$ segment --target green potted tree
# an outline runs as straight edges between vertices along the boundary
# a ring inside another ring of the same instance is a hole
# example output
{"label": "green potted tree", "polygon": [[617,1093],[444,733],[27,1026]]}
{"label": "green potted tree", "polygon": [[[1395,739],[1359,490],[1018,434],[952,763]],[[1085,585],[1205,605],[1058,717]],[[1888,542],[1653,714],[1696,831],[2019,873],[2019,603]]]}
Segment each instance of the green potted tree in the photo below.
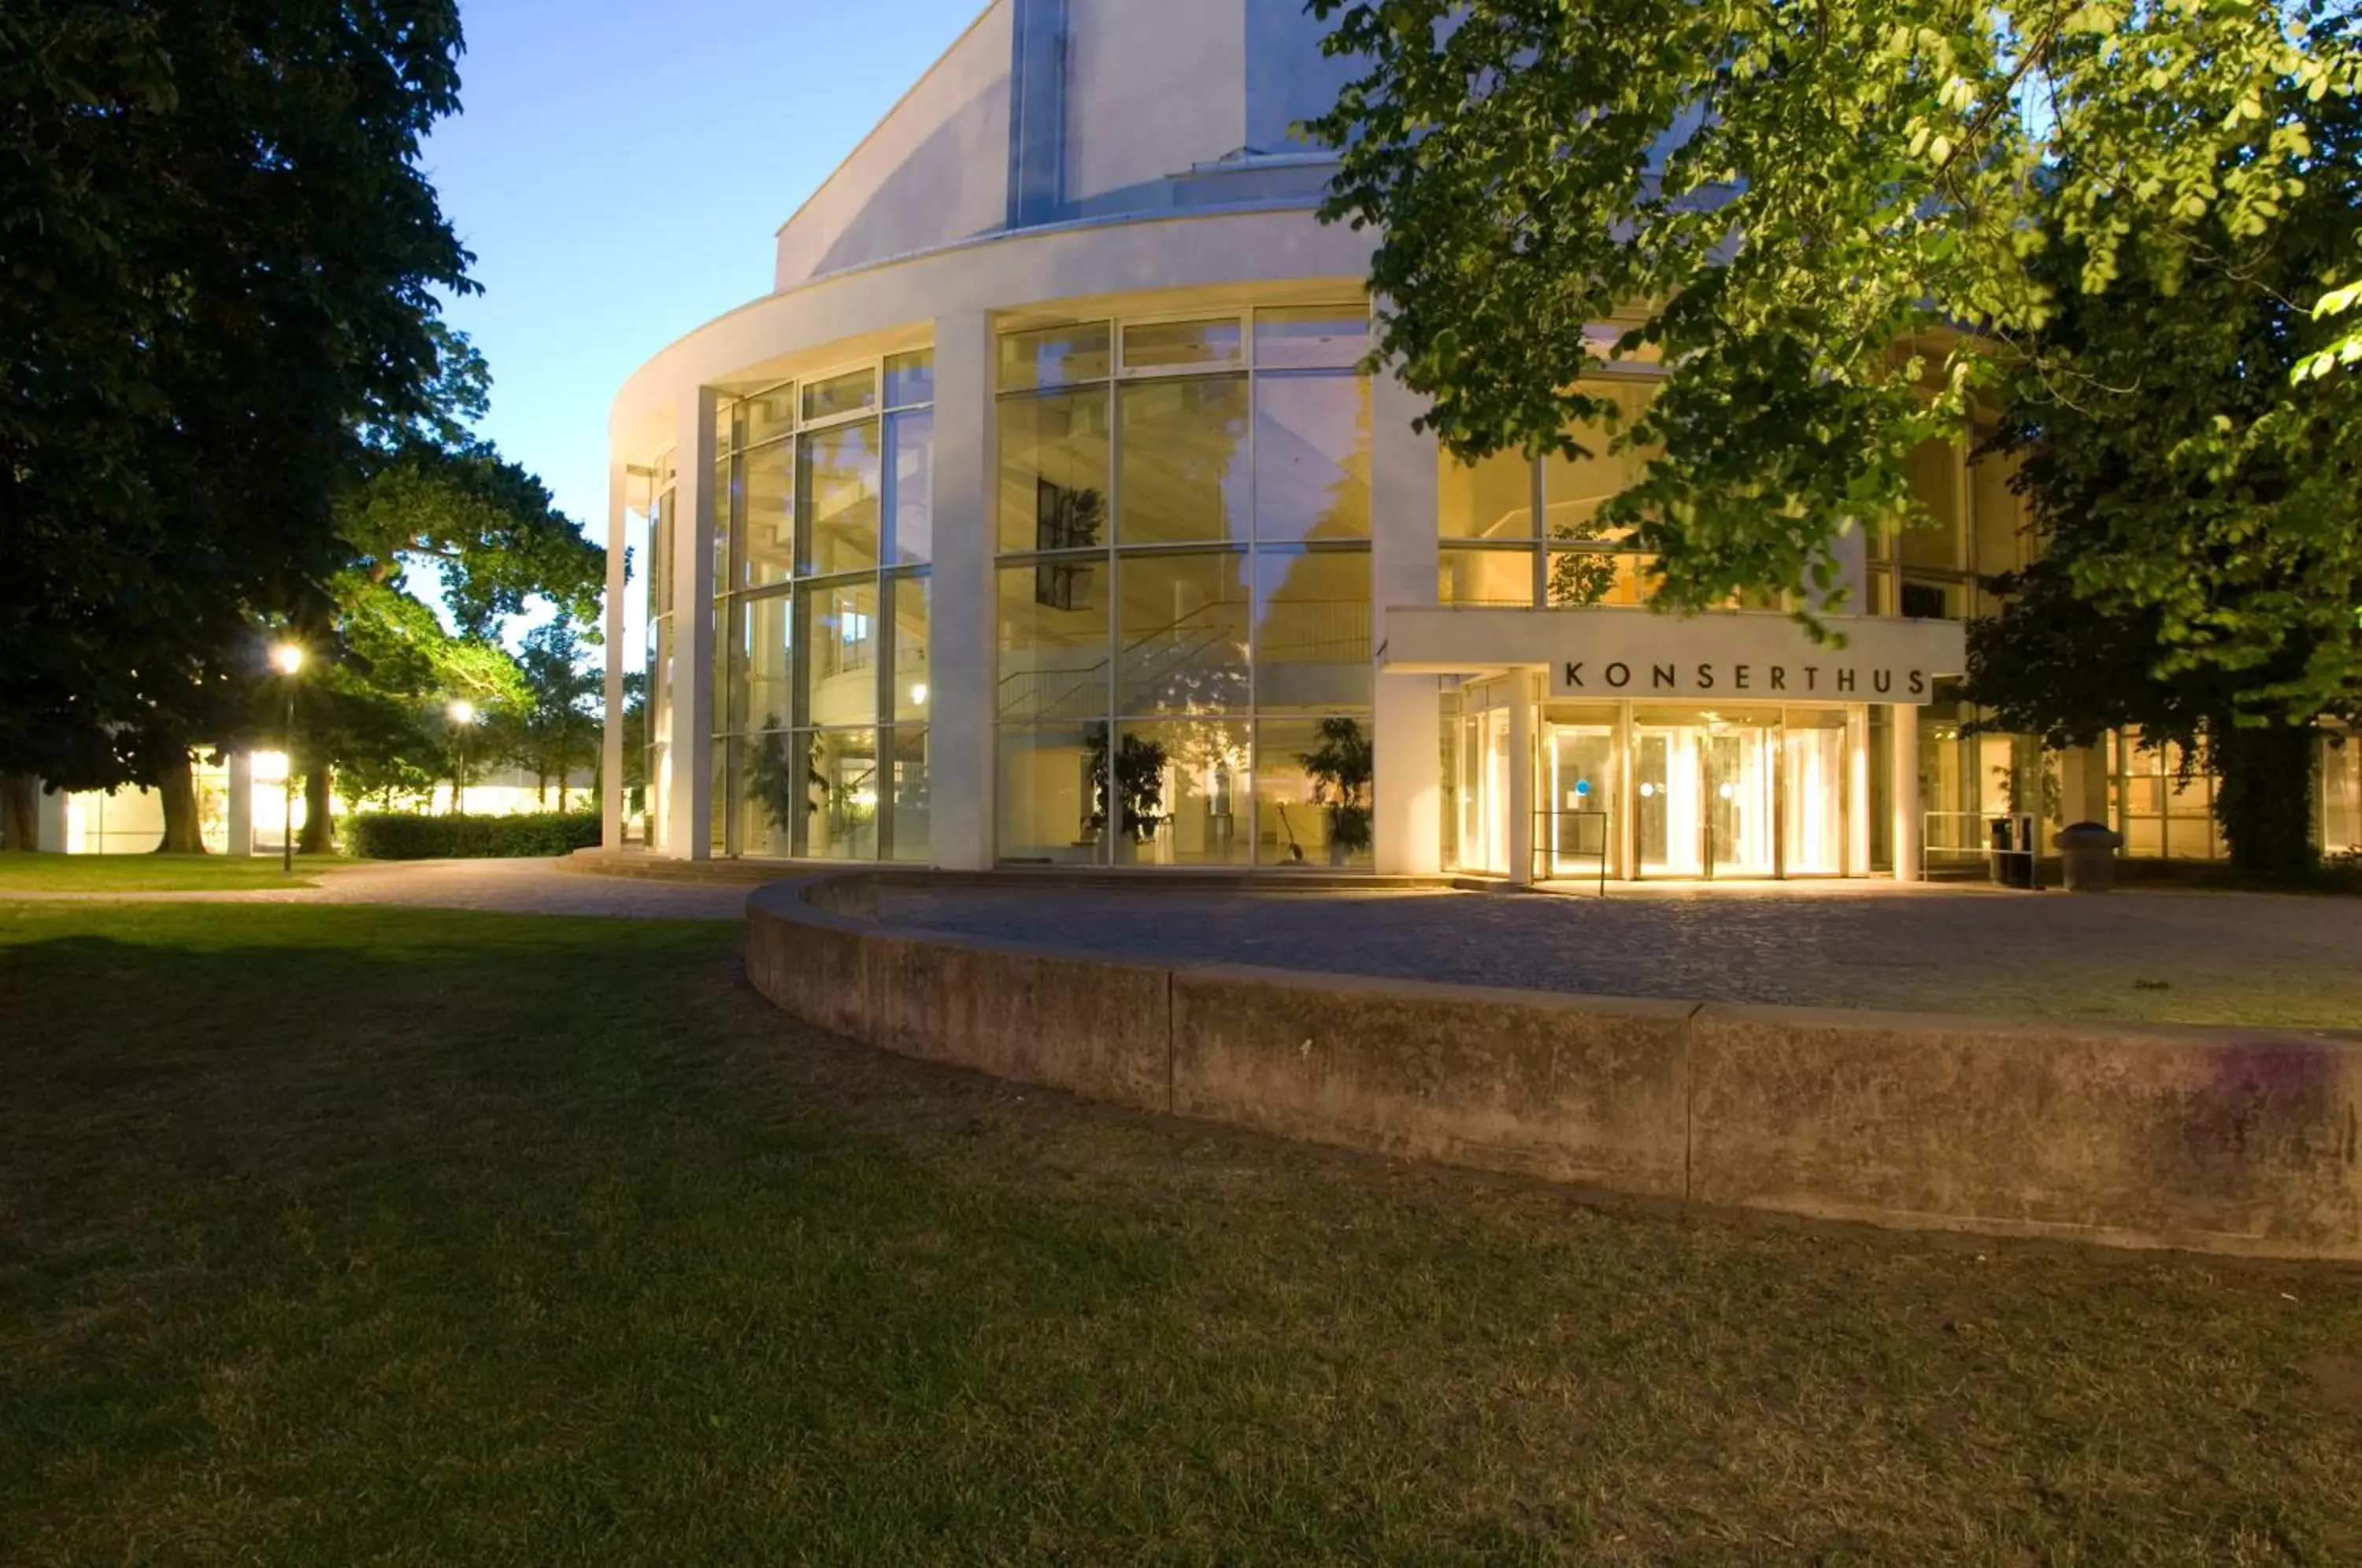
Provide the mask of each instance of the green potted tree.
{"label": "green potted tree", "polygon": [[1321,720],[1317,729],[1318,747],[1297,758],[1314,782],[1315,797],[1326,815],[1330,862],[1341,867],[1355,856],[1368,852],[1373,845],[1373,814],[1370,801],[1374,773],[1374,747],[1357,722],[1348,717]]}

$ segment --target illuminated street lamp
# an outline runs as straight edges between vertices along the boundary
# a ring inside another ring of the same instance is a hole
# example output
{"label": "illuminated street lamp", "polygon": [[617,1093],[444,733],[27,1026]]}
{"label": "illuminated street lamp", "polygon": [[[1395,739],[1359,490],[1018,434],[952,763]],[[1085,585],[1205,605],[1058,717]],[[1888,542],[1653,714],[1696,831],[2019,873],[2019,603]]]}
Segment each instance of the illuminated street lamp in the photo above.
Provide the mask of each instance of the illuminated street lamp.
{"label": "illuminated street lamp", "polygon": [[282,779],[282,876],[292,876],[292,801],[294,790],[295,711],[296,679],[305,661],[305,650],[298,644],[288,642],[276,645],[270,653],[270,663],[281,675],[285,690],[285,721],[282,742],[285,763]]}
{"label": "illuminated street lamp", "polygon": [[449,721],[459,730],[459,762],[455,796],[455,814],[463,817],[469,758],[469,746],[470,733],[478,720],[478,710],[470,701],[463,698],[451,701],[447,711]]}

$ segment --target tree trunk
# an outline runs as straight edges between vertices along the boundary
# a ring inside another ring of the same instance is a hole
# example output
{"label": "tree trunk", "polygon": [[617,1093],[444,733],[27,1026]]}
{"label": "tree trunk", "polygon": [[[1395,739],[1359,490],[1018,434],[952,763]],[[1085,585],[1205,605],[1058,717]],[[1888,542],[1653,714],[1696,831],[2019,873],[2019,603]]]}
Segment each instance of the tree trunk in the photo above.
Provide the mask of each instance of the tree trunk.
{"label": "tree trunk", "polygon": [[0,774],[0,850],[28,853],[39,849],[39,781],[28,773]]}
{"label": "tree trunk", "polygon": [[186,752],[161,765],[154,780],[163,810],[163,834],[156,853],[171,855],[204,855],[192,761]]}
{"label": "tree trunk", "polygon": [[297,845],[297,853],[306,855],[326,855],[335,853],[332,811],[333,773],[329,766],[323,761],[315,765],[305,773],[304,790],[306,819]]}
{"label": "tree trunk", "polygon": [[2315,731],[2310,726],[2237,727],[2222,723],[2212,729],[2212,751],[2219,779],[2214,808],[2235,870],[2243,874],[2275,878],[2301,877],[2317,867],[2317,851],[2312,837],[2312,772]]}

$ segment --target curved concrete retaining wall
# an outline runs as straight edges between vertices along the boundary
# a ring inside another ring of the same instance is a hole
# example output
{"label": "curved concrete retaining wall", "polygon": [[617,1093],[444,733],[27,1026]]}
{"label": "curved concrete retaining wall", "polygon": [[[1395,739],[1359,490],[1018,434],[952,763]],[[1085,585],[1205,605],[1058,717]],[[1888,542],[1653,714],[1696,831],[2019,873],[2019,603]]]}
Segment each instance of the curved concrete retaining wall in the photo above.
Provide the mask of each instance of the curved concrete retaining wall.
{"label": "curved concrete retaining wall", "polygon": [[1607,999],[1072,954],[874,924],[877,889],[907,875],[856,873],[766,887],[749,900],[748,971],[756,987],[791,1015],[877,1046],[1097,1099],[1355,1148],[1655,1196],[1880,1223],[2273,1256],[2362,1260],[2362,1035],[2082,1024]]}

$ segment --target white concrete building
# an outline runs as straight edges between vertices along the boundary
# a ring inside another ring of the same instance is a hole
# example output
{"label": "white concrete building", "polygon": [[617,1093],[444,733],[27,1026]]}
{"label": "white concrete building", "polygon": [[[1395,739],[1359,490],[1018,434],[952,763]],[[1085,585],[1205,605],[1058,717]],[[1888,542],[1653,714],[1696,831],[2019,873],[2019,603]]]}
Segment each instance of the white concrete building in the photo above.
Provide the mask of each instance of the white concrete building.
{"label": "white concrete building", "polygon": [[[997,0],[778,234],[774,293],[688,334],[635,372],[611,414],[609,712],[621,712],[627,592],[649,612],[646,809],[626,812],[620,728],[610,728],[606,839],[669,855],[933,864],[1454,869],[1508,877],[1915,876],[1932,849],[1979,849],[1998,790],[2044,792],[2039,749],[1961,736],[1937,682],[1959,672],[1977,572],[2015,564],[2019,517],[1999,470],[1930,449],[1917,484],[1946,525],[1843,558],[1857,610],[1843,651],[1815,645],[1775,607],[1681,620],[1645,611],[1642,563],[1589,524],[1624,461],[1455,464],[1412,427],[1420,403],[1390,378],[1366,378],[1368,237],[1314,219],[1332,160],[1289,136],[1349,79],[1297,0]],[[2111,812],[2109,760],[2070,760],[2036,817]],[[1650,376],[1636,366],[1614,382],[1638,406]]]}

